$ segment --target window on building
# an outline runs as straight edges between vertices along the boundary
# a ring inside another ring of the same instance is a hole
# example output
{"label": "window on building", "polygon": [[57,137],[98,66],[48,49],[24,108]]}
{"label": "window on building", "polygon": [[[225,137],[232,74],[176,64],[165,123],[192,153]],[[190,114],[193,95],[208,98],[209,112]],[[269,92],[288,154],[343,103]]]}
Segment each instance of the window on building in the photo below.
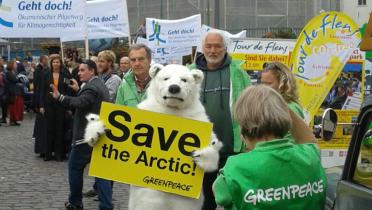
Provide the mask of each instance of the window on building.
{"label": "window on building", "polygon": [[358,6],[362,6],[366,5],[366,0],[358,0]]}

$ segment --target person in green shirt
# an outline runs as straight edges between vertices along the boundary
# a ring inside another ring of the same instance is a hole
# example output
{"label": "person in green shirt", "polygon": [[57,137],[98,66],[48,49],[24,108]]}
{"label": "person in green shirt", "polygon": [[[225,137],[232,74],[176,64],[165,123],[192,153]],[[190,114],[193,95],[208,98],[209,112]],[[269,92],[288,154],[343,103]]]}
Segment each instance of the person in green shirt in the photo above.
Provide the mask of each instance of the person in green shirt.
{"label": "person in green shirt", "polygon": [[282,96],[288,105],[291,110],[296,113],[302,118],[304,118],[304,114],[301,106],[299,105],[296,81],[293,75],[290,70],[287,66],[280,62],[273,62],[269,63],[265,63],[263,66],[263,70],[261,76],[261,83],[269,86],[279,92]]}
{"label": "person in green shirt", "polygon": [[[197,68],[203,72],[204,76],[201,93],[201,101],[211,122],[213,123],[213,130],[219,140],[224,144],[220,151],[219,168],[223,167],[228,157],[241,152],[245,147],[240,138],[240,129],[237,123],[232,116],[232,109],[239,95],[245,88],[251,84],[249,76],[241,67],[241,61],[232,59],[227,52],[227,39],[220,30],[210,30],[203,39],[202,44],[203,54],[197,56],[195,63],[189,66],[189,70]],[[204,174],[203,183],[203,187],[204,201],[202,210],[216,210],[216,205],[212,190],[212,185],[217,176],[217,171]]]}
{"label": "person in green shirt", "polygon": [[143,44],[134,44],[129,49],[129,57],[131,68],[128,73],[126,73],[120,86],[119,87],[115,103],[118,104],[132,107],[136,107],[141,101],[145,99],[146,95],[146,91],[148,87],[150,80],[149,72],[151,61],[151,49]]}
{"label": "person in green shirt", "polygon": [[[260,85],[247,88],[238,99],[234,111],[234,116],[241,128],[241,134],[247,146],[247,152],[229,157],[225,166],[220,173],[213,186],[215,195],[216,203],[228,210],[269,209],[310,209],[315,210],[324,208],[326,192],[326,177],[320,161],[320,154],[316,144],[316,140],[311,130],[298,115],[291,110],[278,92],[265,85]],[[294,141],[285,136],[289,130],[293,134]]]}

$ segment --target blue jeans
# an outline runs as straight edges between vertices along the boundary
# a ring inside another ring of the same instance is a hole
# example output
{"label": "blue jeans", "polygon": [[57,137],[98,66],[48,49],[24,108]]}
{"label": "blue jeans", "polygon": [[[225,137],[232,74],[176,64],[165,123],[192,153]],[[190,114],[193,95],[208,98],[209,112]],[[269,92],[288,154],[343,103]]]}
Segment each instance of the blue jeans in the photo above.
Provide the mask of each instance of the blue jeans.
{"label": "blue jeans", "polygon": [[[88,144],[83,144],[79,145],[73,146],[70,154],[68,166],[69,172],[69,181],[70,189],[69,202],[74,205],[82,205],[82,196],[83,184],[84,170],[86,166],[90,161],[91,157],[92,149]],[[99,205],[99,209],[102,210],[113,209],[112,200],[112,192],[111,181],[102,179],[100,178],[96,178],[97,191],[99,200],[100,201]]]}

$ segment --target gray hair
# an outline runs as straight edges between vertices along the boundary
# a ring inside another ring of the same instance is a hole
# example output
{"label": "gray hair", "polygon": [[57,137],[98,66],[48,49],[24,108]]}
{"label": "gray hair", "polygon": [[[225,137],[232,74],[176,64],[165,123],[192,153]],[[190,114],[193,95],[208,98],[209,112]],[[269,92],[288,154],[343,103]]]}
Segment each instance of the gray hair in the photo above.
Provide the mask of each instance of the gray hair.
{"label": "gray hair", "polygon": [[290,116],[288,107],[282,96],[273,89],[264,85],[256,85],[249,87],[241,94],[236,103],[234,111],[234,117],[240,126],[241,128],[241,133],[246,139],[255,138],[261,138],[267,135],[272,135],[279,138],[285,137],[291,127],[292,120]]}
{"label": "gray hair", "polygon": [[202,39],[202,46],[204,46],[206,38],[210,35],[213,34],[218,35],[222,38],[224,47],[227,50],[228,45],[229,41],[228,42],[229,38],[223,33],[223,31],[216,29],[212,29],[210,30],[206,33]]}
{"label": "gray hair", "polygon": [[152,52],[151,50],[147,45],[143,44],[134,44],[129,47],[129,51],[128,53],[129,55],[131,51],[134,50],[139,50],[143,48],[146,51],[147,57],[151,62],[152,56]]}

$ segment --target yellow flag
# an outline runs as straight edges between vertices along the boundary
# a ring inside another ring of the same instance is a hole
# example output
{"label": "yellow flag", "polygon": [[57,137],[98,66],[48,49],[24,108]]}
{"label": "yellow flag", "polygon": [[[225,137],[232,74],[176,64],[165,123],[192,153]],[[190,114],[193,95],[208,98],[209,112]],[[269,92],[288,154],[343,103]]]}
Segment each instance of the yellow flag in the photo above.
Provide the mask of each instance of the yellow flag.
{"label": "yellow flag", "polygon": [[292,70],[297,79],[298,91],[301,104],[304,110],[306,122],[310,122],[319,109],[321,105],[352,53],[358,46],[361,40],[361,36],[358,25],[351,18],[344,14],[339,12],[324,12],[310,20],[301,33],[296,43],[292,56]]}

